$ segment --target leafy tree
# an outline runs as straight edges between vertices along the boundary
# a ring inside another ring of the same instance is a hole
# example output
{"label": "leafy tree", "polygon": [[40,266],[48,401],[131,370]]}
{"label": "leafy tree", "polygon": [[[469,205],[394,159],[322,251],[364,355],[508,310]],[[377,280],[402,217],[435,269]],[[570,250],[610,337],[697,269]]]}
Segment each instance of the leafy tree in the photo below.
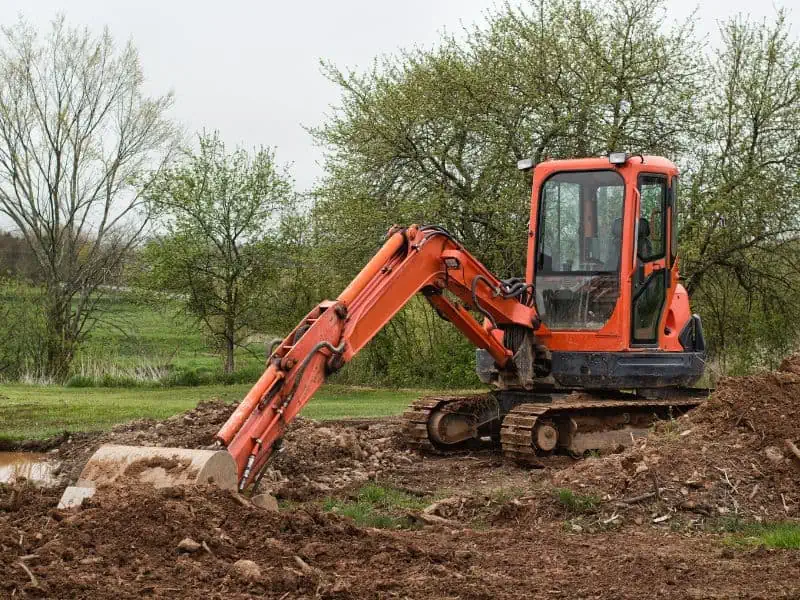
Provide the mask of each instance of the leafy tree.
{"label": "leafy tree", "polygon": [[2,29],[0,40],[0,213],[9,219],[36,259],[37,279],[43,282],[48,332],[43,367],[45,375],[63,380],[76,350],[96,319],[97,302],[110,276],[116,273],[147,227],[148,217],[141,195],[169,158],[176,139],[176,127],[164,116],[173,101],[170,95],[150,99],[142,91],[143,77],[136,50],[131,43],[118,49],[108,31],[96,37],[87,30],[68,27],[63,18],[58,18],[43,38],[23,22]]}
{"label": "leafy tree", "polygon": [[800,329],[796,316],[800,307],[800,263],[797,258],[800,247],[800,44],[792,40],[785,14],[780,12],[773,23],[734,19],[722,26],[723,42],[709,66],[708,87],[700,97],[704,99],[702,122],[692,154],[688,156],[682,204],[682,257],[687,286],[702,314],[715,317],[708,322],[719,354],[729,349],[749,359],[761,352],[774,359],[794,344]]}
{"label": "leafy tree", "polygon": [[184,304],[185,310],[199,320],[223,350],[225,373],[234,372],[234,349],[243,343],[252,327],[263,320],[263,312],[274,292],[276,266],[282,251],[277,242],[283,216],[292,209],[295,198],[289,178],[276,167],[273,151],[263,148],[251,154],[241,148],[229,153],[217,134],[204,134],[199,137],[199,150],[194,154],[188,154],[179,165],[164,172],[150,190],[149,196],[166,232],[148,244],[143,255],[145,269],[141,280],[152,290],[174,293]]}

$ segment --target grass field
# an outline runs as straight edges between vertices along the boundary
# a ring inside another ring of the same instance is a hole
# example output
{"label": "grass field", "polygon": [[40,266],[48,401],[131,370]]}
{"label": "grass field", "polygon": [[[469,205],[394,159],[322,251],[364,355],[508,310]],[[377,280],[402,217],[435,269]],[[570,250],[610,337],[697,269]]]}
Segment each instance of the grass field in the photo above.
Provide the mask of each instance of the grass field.
{"label": "grass field", "polygon": [[[200,325],[180,313],[178,305],[167,300],[156,306],[140,301],[134,294],[114,294],[102,298],[98,312],[99,319],[79,353],[73,366],[73,372],[98,379],[101,374],[123,375],[128,374],[154,373],[166,368],[177,373],[191,371],[206,379],[221,372],[221,356],[215,352]],[[253,342],[247,349],[239,348],[236,352],[237,370],[249,373],[243,380],[252,380],[260,374],[265,357],[264,343]]]}
{"label": "grass field", "polygon": [[[249,389],[249,385],[222,385],[181,388],[154,389],[142,388],[67,388],[56,386],[15,385],[0,385],[0,439],[15,440],[44,438],[64,431],[86,431],[106,429],[116,424],[138,418],[163,419],[193,407],[200,401],[217,398],[232,402],[240,401]],[[401,413],[410,401],[429,392],[422,390],[384,390],[328,385],[321,389],[303,411],[302,415],[317,419],[329,419],[383,416]]]}

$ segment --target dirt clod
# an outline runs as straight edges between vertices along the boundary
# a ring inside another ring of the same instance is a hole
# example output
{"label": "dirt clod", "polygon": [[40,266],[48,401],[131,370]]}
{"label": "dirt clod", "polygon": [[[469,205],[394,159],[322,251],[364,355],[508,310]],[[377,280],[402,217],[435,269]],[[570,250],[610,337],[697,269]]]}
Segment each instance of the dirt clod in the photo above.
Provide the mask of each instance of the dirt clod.
{"label": "dirt clod", "polygon": [[261,569],[254,561],[245,559],[238,560],[232,565],[231,570],[234,575],[243,580],[253,582],[258,581],[261,577]]}
{"label": "dirt clod", "polygon": [[279,509],[278,503],[274,496],[270,494],[259,494],[251,498],[252,504],[260,508],[272,511],[278,511]]}
{"label": "dirt clod", "polygon": [[202,544],[199,543],[192,539],[187,537],[180,541],[177,547],[179,552],[188,553],[193,553],[198,551],[202,548]]}

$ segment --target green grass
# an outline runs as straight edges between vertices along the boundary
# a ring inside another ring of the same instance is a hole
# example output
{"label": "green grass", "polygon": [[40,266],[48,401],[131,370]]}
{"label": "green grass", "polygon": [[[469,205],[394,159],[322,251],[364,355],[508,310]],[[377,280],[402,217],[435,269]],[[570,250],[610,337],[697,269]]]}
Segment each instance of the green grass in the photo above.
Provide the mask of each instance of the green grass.
{"label": "green grass", "polygon": [[[200,401],[217,398],[232,402],[240,401],[250,388],[249,384],[207,386],[184,388],[70,388],[58,386],[33,386],[17,384],[0,384],[0,439],[13,440],[40,439],[65,431],[86,431],[107,429],[116,424],[138,418],[162,419],[194,407]],[[401,413],[408,403],[427,392],[423,390],[382,390],[326,385],[314,397],[300,414],[313,419],[331,419],[384,416]]]}
{"label": "green grass", "polygon": [[592,512],[601,501],[596,495],[589,495],[577,494],[571,490],[566,488],[559,488],[554,490],[554,494],[559,503],[567,509],[570,513],[579,514]]}
{"label": "green grass", "polygon": [[[104,296],[98,303],[98,319],[78,353],[72,365],[73,385],[79,386],[94,385],[101,387],[130,387],[142,379],[158,379],[165,385],[199,385],[211,383],[237,383],[254,379],[263,368],[266,353],[264,343],[255,340],[246,348],[238,348],[235,354],[237,373],[233,376],[223,376],[221,355],[215,352],[201,326],[180,312],[180,307],[176,302],[165,300],[156,305],[143,302],[132,292]],[[274,337],[269,335],[257,336],[259,340]]]}
{"label": "green grass", "polygon": [[773,523],[743,523],[736,527],[737,532],[727,538],[730,543],[747,546],[761,546],[771,548],[794,549],[800,549],[800,523],[794,522],[775,522]]}
{"label": "green grass", "polygon": [[359,489],[354,499],[346,500],[332,498],[326,499],[323,503],[323,509],[351,518],[360,526],[389,529],[413,527],[413,521],[406,516],[409,511],[421,510],[431,502],[390,487],[385,487],[370,482]]}

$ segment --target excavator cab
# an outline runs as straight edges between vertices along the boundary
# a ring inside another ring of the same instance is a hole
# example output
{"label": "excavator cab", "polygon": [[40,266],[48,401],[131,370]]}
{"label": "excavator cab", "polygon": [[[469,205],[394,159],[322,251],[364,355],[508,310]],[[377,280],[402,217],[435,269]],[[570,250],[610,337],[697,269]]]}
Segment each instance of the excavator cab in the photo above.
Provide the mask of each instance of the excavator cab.
{"label": "excavator cab", "polygon": [[[660,157],[614,153],[610,157],[542,162],[534,168],[526,278],[533,286],[534,305],[542,325],[535,331],[536,343],[545,362],[538,370],[547,374],[536,382],[565,388],[650,390],[693,384],[704,373],[705,347],[699,317],[691,314],[688,295],[678,278],[676,209],[678,169],[672,162]],[[486,383],[500,381],[492,372],[480,372],[480,366],[489,364],[484,357],[478,357],[479,373]]]}

